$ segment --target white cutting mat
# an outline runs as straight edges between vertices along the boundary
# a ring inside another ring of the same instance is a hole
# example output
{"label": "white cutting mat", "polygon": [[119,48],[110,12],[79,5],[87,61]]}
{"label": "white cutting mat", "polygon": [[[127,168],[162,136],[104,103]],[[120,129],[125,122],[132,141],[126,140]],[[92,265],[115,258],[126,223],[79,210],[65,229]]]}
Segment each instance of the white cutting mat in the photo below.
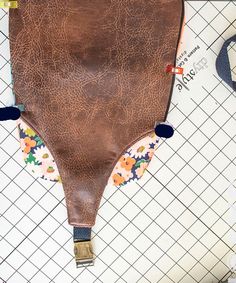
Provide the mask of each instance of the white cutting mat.
{"label": "white cutting mat", "polygon": [[[151,282],[212,283],[230,275],[229,266],[234,265],[234,255],[236,240],[236,213],[233,209],[229,210],[229,206],[235,202],[236,157],[236,100],[235,93],[217,77],[214,65],[218,53],[225,39],[236,34],[236,1],[186,1],[186,24],[179,53],[178,64],[184,64],[185,72],[184,78],[178,75],[168,119],[176,128],[174,137],[160,145],[149,169],[138,183],[119,189],[110,187],[106,189],[93,234],[96,258],[94,267],[76,269],[73,257],[72,227],[67,224],[65,203],[62,186],[35,178],[25,167],[19,146],[17,129],[14,122],[0,123],[0,280],[9,283],[70,283],[75,282],[84,283],[97,282],[106,283],[119,282],[142,283]],[[8,13],[0,9],[0,99],[5,106],[11,102],[11,86],[9,45],[8,38]],[[236,64],[235,53],[236,47],[232,46],[230,53],[232,60],[232,69]]]}

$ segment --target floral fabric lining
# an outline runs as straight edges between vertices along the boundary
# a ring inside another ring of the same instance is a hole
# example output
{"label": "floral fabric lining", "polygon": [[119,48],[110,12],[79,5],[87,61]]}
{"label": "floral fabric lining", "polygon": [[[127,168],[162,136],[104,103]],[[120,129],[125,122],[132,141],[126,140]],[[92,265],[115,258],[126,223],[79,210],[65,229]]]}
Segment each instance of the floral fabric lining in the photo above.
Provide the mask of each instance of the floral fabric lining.
{"label": "floral fabric lining", "polygon": [[[141,178],[152,158],[157,147],[159,139],[154,133],[152,133],[135,144],[126,151],[118,161],[107,183],[118,186],[122,186],[132,181],[136,181]],[[26,123],[19,119],[18,124],[21,147],[24,159],[29,169],[38,177],[56,182],[61,182],[61,180],[57,166],[49,150],[45,145],[42,140]]]}
{"label": "floral fabric lining", "polygon": [[132,181],[136,181],[140,179],[143,175],[151,160],[157,147],[159,139],[154,132],[136,143],[126,151],[124,155],[120,158],[113,171],[110,178],[108,183],[118,186],[122,186]]}
{"label": "floral fabric lining", "polygon": [[21,120],[20,120],[18,124],[19,131],[20,135],[20,142],[24,160],[26,163],[29,170],[33,172],[35,176],[40,177],[44,179],[57,182],[61,182],[61,180],[57,166],[51,154],[39,136],[27,125]]}

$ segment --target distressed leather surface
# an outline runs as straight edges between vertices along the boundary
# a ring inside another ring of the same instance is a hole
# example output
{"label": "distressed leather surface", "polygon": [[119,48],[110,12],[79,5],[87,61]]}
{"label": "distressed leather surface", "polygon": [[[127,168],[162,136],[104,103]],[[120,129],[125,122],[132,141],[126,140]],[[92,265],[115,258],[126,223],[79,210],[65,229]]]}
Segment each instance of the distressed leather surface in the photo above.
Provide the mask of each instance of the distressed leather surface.
{"label": "distressed leather surface", "polygon": [[43,139],[53,155],[58,166],[65,192],[69,223],[75,226],[93,226],[102,195],[110,174],[118,159],[126,148],[154,129],[155,121],[165,121],[174,78],[164,72],[167,64],[174,64],[182,21],[183,1],[179,0],[49,0],[19,0],[19,9],[15,9],[10,12],[10,41],[14,87],[17,103],[25,103],[26,111],[22,117]]}

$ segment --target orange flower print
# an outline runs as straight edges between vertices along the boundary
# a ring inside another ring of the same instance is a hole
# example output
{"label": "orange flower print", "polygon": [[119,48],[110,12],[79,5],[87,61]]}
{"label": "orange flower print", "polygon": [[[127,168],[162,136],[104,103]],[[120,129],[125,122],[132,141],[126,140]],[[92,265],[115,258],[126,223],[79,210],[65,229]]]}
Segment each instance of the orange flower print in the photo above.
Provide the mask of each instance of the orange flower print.
{"label": "orange flower print", "polygon": [[48,167],[47,172],[48,173],[52,173],[56,171],[52,168],[54,167]]}
{"label": "orange flower print", "polygon": [[148,163],[146,162],[142,162],[144,163],[141,163],[139,168],[136,169],[136,173],[138,178],[141,178],[143,175],[148,165]]}
{"label": "orange flower print", "polygon": [[134,158],[122,156],[120,159],[120,163],[121,167],[128,171],[130,171],[135,163],[136,163],[136,160]]}
{"label": "orange flower print", "polygon": [[150,149],[148,153],[149,161],[151,160],[154,155],[155,151],[154,149]]}
{"label": "orange flower print", "polygon": [[31,150],[31,148],[35,147],[36,145],[36,141],[31,139],[32,138],[27,137],[25,138],[24,139],[24,146],[25,146],[23,151],[28,154]]}
{"label": "orange flower print", "polygon": [[122,176],[118,174],[114,174],[112,177],[114,185],[118,186],[122,185],[125,181],[124,177],[122,177]]}
{"label": "orange flower print", "polygon": [[56,166],[56,163],[53,161],[50,160],[47,162],[42,163],[41,167],[42,169],[42,173],[45,179],[50,180],[58,180],[59,176],[59,174],[58,170]]}

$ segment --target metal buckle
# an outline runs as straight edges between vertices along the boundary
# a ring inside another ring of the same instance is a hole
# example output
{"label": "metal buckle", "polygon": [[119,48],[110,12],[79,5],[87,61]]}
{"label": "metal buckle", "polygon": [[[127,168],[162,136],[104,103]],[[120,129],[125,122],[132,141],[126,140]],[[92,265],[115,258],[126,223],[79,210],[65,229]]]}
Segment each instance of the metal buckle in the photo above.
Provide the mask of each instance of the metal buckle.
{"label": "metal buckle", "polygon": [[7,1],[1,0],[0,3],[0,8],[18,8],[18,2],[16,1]]}
{"label": "metal buckle", "polygon": [[88,266],[93,265],[94,262],[93,249],[91,241],[79,241],[74,243],[74,251],[76,263],[77,268],[82,266],[83,268],[85,265]]}

